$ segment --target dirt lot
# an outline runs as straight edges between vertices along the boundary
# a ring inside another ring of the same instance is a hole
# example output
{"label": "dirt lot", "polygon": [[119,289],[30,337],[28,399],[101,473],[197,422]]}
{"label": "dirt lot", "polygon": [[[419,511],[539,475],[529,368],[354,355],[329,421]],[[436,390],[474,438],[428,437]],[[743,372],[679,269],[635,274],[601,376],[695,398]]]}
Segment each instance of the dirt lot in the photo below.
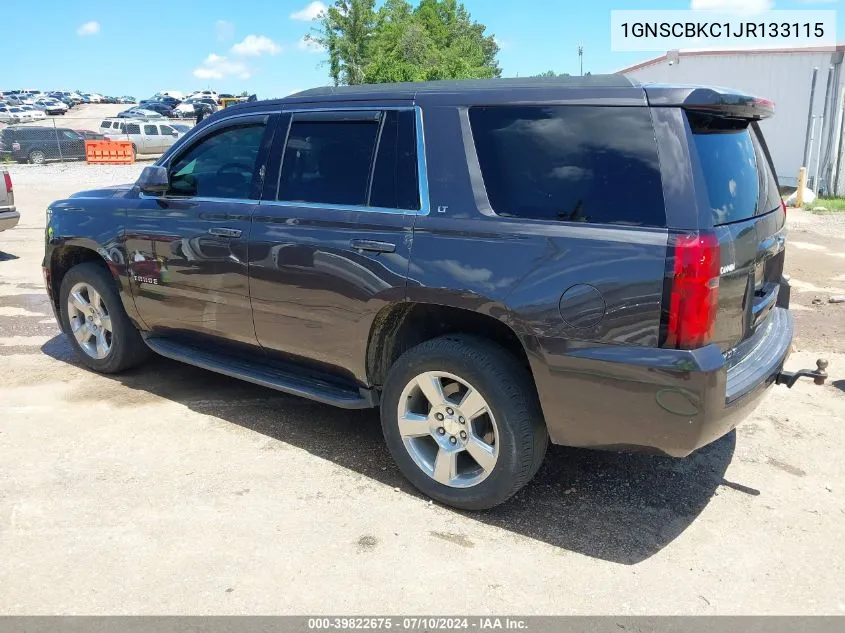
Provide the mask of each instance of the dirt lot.
{"label": "dirt lot", "polygon": [[0,614],[234,613],[807,614],[845,613],[845,423],[845,305],[827,304],[829,294],[845,294],[845,216],[815,216],[792,210],[788,268],[793,277],[797,350],[787,367],[812,367],[818,355],[829,357],[832,380],[822,389],[802,381],[792,391],[775,387],[755,414],[733,434],[683,460],[553,448],[536,480],[508,504],[488,513],[464,514],[432,504],[415,493],[394,468],[382,442],[376,414],[345,412],[284,395],[162,359],[122,376],[100,377],[79,367],[50,315],[40,275],[45,205],[79,188],[132,180],[140,168],[72,165],[12,167],[22,224],[0,235],[0,592]]}

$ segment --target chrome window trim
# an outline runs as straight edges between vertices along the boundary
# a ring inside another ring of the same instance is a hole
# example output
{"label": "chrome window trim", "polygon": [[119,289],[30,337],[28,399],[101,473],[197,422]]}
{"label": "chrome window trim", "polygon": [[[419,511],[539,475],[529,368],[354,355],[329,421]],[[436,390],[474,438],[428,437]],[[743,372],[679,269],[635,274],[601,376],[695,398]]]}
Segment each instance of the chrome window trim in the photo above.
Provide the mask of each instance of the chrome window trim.
{"label": "chrome window trim", "polygon": [[420,209],[405,209],[378,207],[359,205],[352,205],[274,200],[262,200],[258,203],[263,206],[272,205],[289,208],[294,207],[317,209],[325,209],[343,211],[356,211],[410,215],[429,215],[430,211],[429,190],[427,171],[425,135],[422,109],[419,105],[381,106],[375,104],[370,106],[303,107],[289,108],[283,108],[282,114],[295,114],[301,112],[331,112],[354,111],[415,111],[417,168],[418,174],[418,190]]}
{"label": "chrome window trim", "polygon": [[228,198],[205,196],[195,196],[197,197],[183,196],[151,195],[139,191],[137,196],[141,199],[150,200],[159,200],[173,202],[203,202],[226,203],[236,203],[249,204],[253,206],[257,206],[259,200],[250,198]]}

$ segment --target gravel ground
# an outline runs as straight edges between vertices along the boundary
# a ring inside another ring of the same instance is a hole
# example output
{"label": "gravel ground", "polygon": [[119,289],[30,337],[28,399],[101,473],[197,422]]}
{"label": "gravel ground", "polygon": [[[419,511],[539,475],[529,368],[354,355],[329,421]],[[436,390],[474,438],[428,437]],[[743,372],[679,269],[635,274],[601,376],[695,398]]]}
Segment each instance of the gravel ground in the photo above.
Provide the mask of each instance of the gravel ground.
{"label": "gravel ground", "polygon": [[758,409],[733,433],[683,460],[553,448],[535,480],[508,503],[487,513],[461,513],[428,502],[407,485],[389,459],[374,412],[347,412],[298,399],[160,358],[120,376],[100,376],[80,368],[51,316],[40,273],[45,206],[77,189],[132,181],[142,166],[11,166],[22,225],[0,235],[0,557],[0,614],[363,614],[367,613],[672,614],[845,614],[845,459],[845,306],[825,302],[845,286],[845,264],[837,217],[791,212],[787,270],[793,275],[797,349],[787,368],[812,367],[817,356],[829,357],[831,380],[824,388],[801,380],[794,389],[772,388]]}

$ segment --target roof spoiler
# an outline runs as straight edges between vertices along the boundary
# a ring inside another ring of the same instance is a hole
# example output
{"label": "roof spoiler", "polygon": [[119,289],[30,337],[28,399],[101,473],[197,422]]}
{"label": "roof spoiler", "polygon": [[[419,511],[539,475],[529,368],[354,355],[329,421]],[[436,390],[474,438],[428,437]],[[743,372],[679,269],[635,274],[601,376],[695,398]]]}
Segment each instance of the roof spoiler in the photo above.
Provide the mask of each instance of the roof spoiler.
{"label": "roof spoiler", "polygon": [[770,100],[757,97],[734,90],[722,88],[649,84],[643,87],[650,106],[664,106],[681,107],[687,110],[710,114],[721,117],[754,120],[760,120],[772,117],[775,113],[774,103]]}

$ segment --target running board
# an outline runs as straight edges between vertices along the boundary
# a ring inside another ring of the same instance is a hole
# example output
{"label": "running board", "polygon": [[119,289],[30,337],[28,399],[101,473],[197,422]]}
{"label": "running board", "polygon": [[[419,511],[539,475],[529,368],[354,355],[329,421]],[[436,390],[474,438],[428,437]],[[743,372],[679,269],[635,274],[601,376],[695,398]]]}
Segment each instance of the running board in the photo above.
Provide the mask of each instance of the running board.
{"label": "running board", "polygon": [[346,409],[363,409],[377,406],[376,394],[372,390],[341,386],[306,374],[296,375],[294,367],[279,367],[263,363],[254,362],[243,358],[208,351],[197,346],[168,338],[152,336],[144,339],[147,345],[155,352],[168,358],[293,395]]}

